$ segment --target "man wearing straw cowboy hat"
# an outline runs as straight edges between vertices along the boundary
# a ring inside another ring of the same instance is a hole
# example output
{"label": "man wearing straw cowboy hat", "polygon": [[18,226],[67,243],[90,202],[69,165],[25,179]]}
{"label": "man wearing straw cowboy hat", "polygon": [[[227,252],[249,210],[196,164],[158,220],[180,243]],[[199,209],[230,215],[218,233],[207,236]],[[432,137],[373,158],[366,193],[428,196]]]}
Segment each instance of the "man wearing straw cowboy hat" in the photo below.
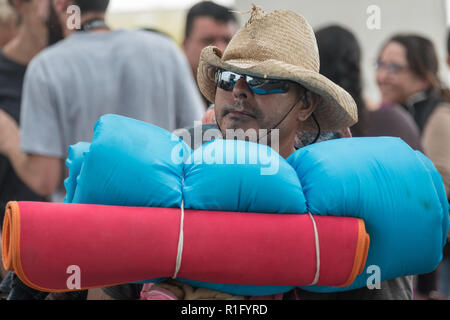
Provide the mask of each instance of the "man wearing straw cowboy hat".
{"label": "man wearing straw cowboy hat", "polygon": [[[254,5],[251,11],[251,17],[242,29],[233,37],[226,50],[222,53],[217,47],[209,46],[202,51],[197,76],[198,84],[201,91],[209,101],[215,103],[216,124],[224,137],[235,138],[234,130],[254,130],[257,134],[258,143],[264,138],[268,144],[279,143],[279,154],[287,159],[295,150],[298,131],[313,133],[312,144],[322,137],[322,132],[348,132],[347,128],[357,123],[357,107],[351,96],[344,90],[323,76],[319,74],[319,54],[313,30],[303,17],[291,11],[276,11],[268,15]],[[298,290],[285,294],[283,298],[316,299],[412,299],[412,287],[411,276],[382,282],[380,289],[370,290],[366,288],[347,292],[319,294]],[[165,283],[149,286],[143,292],[143,298],[153,299],[166,298],[172,294],[173,299],[212,298],[233,298],[203,289],[195,289],[171,280]]]}

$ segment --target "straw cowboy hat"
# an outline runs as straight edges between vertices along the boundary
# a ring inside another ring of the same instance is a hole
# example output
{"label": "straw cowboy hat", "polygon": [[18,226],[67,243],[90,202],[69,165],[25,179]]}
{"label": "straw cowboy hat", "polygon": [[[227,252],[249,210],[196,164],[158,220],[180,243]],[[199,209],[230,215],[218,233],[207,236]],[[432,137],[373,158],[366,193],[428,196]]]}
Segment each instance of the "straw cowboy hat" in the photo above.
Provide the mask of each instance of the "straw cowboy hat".
{"label": "straw cowboy hat", "polygon": [[[320,61],[318,49],[313,29],[302,16],[290,11],[276,11],[270,14],[266,14],[258,7],[253,5],[250,18],[245,25],[232,39],[223,54],[217,47],[210,46],[203,49],[200,59],[197,77],[199,87],[202,93],[210,102],[214,103],[216,90],[215,83],[215,73],[218,68],[252,76],[266,78],[290,80],[300,84],[318,95],[322,98],[314,114],[323,131],[333,131],[352,126],[358,122],[357,106],[350,94],[340,87],[319,73]],[[305,129],[317,130],[317,125],[309,118],[305,124]]]}

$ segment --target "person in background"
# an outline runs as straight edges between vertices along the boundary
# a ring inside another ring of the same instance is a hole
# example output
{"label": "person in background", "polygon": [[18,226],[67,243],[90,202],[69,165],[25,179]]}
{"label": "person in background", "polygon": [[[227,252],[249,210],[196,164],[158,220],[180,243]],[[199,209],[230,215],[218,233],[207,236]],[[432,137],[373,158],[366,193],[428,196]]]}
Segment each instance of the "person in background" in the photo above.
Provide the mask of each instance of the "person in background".
{"label": "person in background", "polygon": [[12,39],[17,35],[18,29],[19,19],[16,12],[13,9],[8,2],[8,0],[0,0],[0,49]]}
{"label": "person in background", "polygon": [[341,26],[335,25],[331,25],[315,31],[316,37],[320,54],[321,66],[321,73],[339,85],[351,94],[357,104],[358,108],[359,122],[351,128],[353,137],[378,136],[390,136],[399,137],[411,146],[414,150],[422,150],[419,130],[411,115],[399,105],[391,105],[385,106],[375,111],[369,110],[363,96],[363,85],[361,67],[361,48],[357,39],[351,31]]}
{"label": "person in background", "polygon": [[[20,24],[17,36],[10,40],[0,51],[0,110],[11,118],[15,123],[19,123],[20,117],[20,108],[23,83],[26,70],[31,59],[47,46],[47,42],[49,30],[46,25],[48,17],[45,3],[34,0],[17,0],[11,2],[12,6],[8,3],[8,9],[13,10],[20,19]],[[7,202],[12,199],[23,200],[43,201],[45,199],[37,195],[26,186],[16,174],[8,159],[0,155],[0,212],[1,222],[3,222],[3,210],[6,206]],[[11,139],[15,138],[12,134]]]}
{"label": "person in background", "polygon": [[[17,31],[14,37],[8,41],[0,51],[0,110],[10,118],[12,122],[19,123],[20,117],[20,108],[23,83],[26,70],[29,63],[37,54],[47,46],[49,32],[48,2],[36,0],[16,0],[7,2],[2,0],[0,4],[0,23],[6,24],[9,20],[10,26],[17,24]],[[3,226],[4,211],[7,203],[12,200],[23,201],[48,201],[45,197],[40,196],[27,187],[17,175],[8,158],[0,155],[0,221]],[[0,283],[0,292],[6,296],[11,290],[13,273],[7,274],[0,263],[1,275],[5,280]],[[13,135],[4,138],[11,139],[17,138]],[[4,34],[5,29],[0,29],[0,33]]]}
{"label": "person in background", "polygon": [[[432,42],[423,36],[412,34],[399,34],[392,37],[382,46],[378,58],[376,79],[382,96],[383,105],[389,105],[396,104],[400,105],[411,114],[420,130],[422,143],[425,154],[432,160],[436,168],[442,176],[449,199],[450,192],[450,93],[443,85],[438,75],[439,65],[436,51]],[[437,299],[441,298],[437,290],[437,271],[429,274],[419,276],[417,286],[417,297],[421,299]]]}
{"label": "person in background", "polygon": [[[20,133],[15,122],[5,113],[0,113],[0,153],[8,158],[17,174],[31,190],[42,196],[50,196],[54,202],[62,202],[65,194],[63,182],[68,173],[64,165],[69,146],[81,141],[92,141],[94,124],[104,114],[118,114],[151,123],[170,131],[190,125],[196,120],[200,120],[204,112],[200,95],[197,90],[185,56],[173,41],[164,36],[145,31],[121,30],[111,30],[103,19],[110,0],[35,0],[46,3],[49,16],[59,26],[49,37],[49,43],[65,39],[43,51],[31,61],[25,76],[23,92]],[[67,9],[72,5],[77,5],[81,12],[79,28],[66,23],[73,18]]]}
{"label": "person in background", "polygon": [[[39,194],[46,196],[51,195],[54,201],[60,202],[64,199],[63,176],[63,164],[69,146],[80,141],[91,141],[94,126],[99,117],[107,113],[115,113],[148,122],[170,131],[192,124],[196,120],[200,120],[204,112],[200,96],[197,91],[185,57],[173,41],[161,35],[144,31],[122,30],[111,31],[103,20],[109,0],[88,1],[84,0],[69,1],[63,0],[51,0],[50,7],[59,22],[64,40],[41,53],[31,63],[25,78],[22,106],[21,149],[11,141],[0,144],[0,152],[12,158],[18,173],[30,187]],[[70,30],[65,22],[69,17],[66,11],[68,6],[74,4],[81,6],[81,30]],[[9,125],[8,131],[18,133],[11,123],[0,117],[4,125]],[[5,133],[6,127],[0,133],[0,139]]]}
{"label": "person in background", "polygon": [[[191,68],[194,78],[196,79],[200,56],[202,49],[210,45],[213,45],[224,51],[233,36],[237,31],[239,27],[236,17],[230,9],[222,6],[210,1],[202,1],[190,8],[187,14],[186,19],[185,32],[183,44],[183,48]],[[204,97],[205,106],[211,105]]]}

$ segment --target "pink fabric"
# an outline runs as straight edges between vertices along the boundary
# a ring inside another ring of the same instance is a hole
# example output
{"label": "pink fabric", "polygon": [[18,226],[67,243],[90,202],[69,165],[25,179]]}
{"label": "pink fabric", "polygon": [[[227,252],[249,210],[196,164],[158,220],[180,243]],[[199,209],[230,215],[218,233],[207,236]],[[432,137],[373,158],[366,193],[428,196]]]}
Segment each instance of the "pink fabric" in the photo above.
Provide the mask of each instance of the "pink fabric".
{"label": "pink fabric", "polygon": [[140,301],[141,300],[180,300],[171,292],[163,288],[157,287],[154,286],[154,283],[148,283],[143,286],[141,293]]}

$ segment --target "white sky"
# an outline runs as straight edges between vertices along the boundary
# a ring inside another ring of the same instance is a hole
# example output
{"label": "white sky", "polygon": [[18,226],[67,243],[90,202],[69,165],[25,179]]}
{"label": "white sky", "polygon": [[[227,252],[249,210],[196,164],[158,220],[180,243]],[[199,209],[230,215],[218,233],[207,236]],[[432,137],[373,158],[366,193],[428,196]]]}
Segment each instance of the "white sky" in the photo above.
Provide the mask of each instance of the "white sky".
{"label": "white sky", "polygon": [[447,17],[447,25],[450,26],[450,0],[446,0]]}
{"label": "white sky", "polygon": [[[200,0],[111,0],[110,2],[109,11],[112,12],[128,11],[132,11],[161,8],[162,9],[185,9],[191,6]],[[222,5],[229,6],[234,4],[235,0],[215,0],[214,2]]]}

